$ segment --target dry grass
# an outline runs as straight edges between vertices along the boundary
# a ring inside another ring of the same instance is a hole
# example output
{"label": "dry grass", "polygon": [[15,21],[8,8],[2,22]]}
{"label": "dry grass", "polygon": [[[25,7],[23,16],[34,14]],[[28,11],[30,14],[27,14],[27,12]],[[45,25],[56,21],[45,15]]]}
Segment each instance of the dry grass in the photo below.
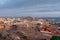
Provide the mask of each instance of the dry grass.
{"label": "dry grass", "polygon": [[42,36],[40,32],[36,31],[36,28],[34,27],[28,27],[30,28],[22,27],[17,27],[17,30],[10,30],[12,29],[8,30],[4,30],[6,29],[0,30],[1,31],[0,34],[0,40],[44,40],[40,38],[42,37],[40,36]]}

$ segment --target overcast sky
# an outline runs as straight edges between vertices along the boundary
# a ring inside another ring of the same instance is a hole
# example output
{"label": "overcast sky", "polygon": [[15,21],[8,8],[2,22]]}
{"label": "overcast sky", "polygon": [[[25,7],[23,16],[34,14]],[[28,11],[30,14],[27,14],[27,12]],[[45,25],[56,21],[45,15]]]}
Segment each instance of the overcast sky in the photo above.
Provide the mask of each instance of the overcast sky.
{"label": "overcast sky", "polygon": [[7,17],[14,16],[30,16],[43,17],[60,17],[60,0],[0,0],[0,16],[9,16]]}

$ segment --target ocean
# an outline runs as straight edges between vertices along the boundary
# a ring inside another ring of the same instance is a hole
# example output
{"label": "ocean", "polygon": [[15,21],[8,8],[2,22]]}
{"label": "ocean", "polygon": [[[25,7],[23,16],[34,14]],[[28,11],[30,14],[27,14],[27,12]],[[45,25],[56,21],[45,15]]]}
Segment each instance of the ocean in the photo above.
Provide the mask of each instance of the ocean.
{"label": "ocean", "polygon": [[60,17],[51,18],[54,20],[51,21],[56,22],[60,22]]}

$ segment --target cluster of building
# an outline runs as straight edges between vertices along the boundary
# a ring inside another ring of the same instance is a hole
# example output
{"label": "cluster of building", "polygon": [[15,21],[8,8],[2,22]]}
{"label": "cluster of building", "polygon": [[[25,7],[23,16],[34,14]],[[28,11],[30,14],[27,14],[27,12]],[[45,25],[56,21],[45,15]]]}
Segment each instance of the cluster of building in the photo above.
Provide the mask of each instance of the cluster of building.
{"label": "cluster of building", "polygon": [[[17,18],[0,18],[0,26],[3,26],[3,25],[8,28],[9,27],[14,24],[21,24],[19,23],[23,24],[24,20],[25,19]],[[1,29],[3,27],[0,28]]]}
{"label": "cluster of building", "polygon": [[5,28],[10,28],[12,24],[13,26],[15,24],[16,25],[20,25],[20,26],[24,27],[24,26],[21,25],[26,25],[25,27],[33,26],[38,23],[42,23],[41,24],[43,23],[43,19],[38,19],[30,17],[23,18],[19,17],[17,18],[0,18],[0,29]]}
{"label": "cluster of building", "polygon": [[[33,28],[31,29],[35,28],[35,30],[41,33],[42,33],[43,36],[47,36],[51,37],[51,35],[58,35],[59,34],[60,36],[60,23],[58,22],[52,22],[52,20],[50,19],[42,18],[30,17],[11,17],[13,18],[7,17],[8,18],[1,17],[0,20],[0,30],[3,29],[9,30],[9,29],[13,28],[14,29],[13,27],[15,26],[15,30],[17,25],[18,29],[20,29],[22,27],[27,28],[25,29],[31,30],[28,28]],[[33,31],[32,29],[31,31]],[[22,28],[22,30],[23,30],[23,29]],[[49,34],[49,35],[48,36],[48,34]],[[47,38],[47,40],[48,40],[48,39]]]}
{"label": "cluster of building", "polygon": [[[58,30],[56,28],[58,27],[55,25],[56,23],[51,22],[53,21],[49,21],[52,19],[45,19],[32,17],[24,17],[26,18],[22,17],[18,17],[14,18],[0,18],[0,29],[8,29],[12,27],[12,25],[19,25],[19,27],[27,27],[25,28],[32,27],[37,27],[37,24],[40,24],[39,28],[42,28],[38,30],[42,30],[41,31],[45,29],[45,31],[49,31],[53,29],[56,30]],[[58,28],[58,29],[59,29],[60,28]]]}

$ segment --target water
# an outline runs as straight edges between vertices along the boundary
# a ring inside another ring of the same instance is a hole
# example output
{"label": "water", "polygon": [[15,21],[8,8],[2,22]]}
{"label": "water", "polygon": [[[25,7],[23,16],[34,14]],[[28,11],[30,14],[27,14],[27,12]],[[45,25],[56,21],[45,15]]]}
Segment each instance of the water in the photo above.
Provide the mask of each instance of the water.
{"label": "water", "polygon": [[51,20],[55,22],[60,22],[60,17],[55,17],[57,18],[51,18],[55,20]]}

